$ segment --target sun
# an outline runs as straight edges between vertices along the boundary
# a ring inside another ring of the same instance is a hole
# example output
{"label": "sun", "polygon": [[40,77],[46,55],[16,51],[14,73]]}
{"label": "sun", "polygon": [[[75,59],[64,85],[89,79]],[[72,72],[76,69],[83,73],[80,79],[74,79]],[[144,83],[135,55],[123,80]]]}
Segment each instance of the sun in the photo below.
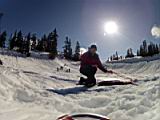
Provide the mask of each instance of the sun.
{"label": "sun", "polygon": [[114,34],[118,32],[118,24],[117,26],[116,22],[112,21],[108,21],[110,22],[105,23],[104,27],[104,31],[105,31],[104,35],[106,35],[106,33],[109,34]]}

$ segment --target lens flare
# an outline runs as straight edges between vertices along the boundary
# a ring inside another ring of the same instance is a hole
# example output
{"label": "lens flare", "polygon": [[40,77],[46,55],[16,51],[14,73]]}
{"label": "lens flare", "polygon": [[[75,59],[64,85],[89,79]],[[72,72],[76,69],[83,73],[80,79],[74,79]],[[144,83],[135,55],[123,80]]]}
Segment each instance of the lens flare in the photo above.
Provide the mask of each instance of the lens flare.
{"label": "lens flare", "polygon": [[151,32],[152,36],[156,38],[160,38],[160,27],[158,26],[153,26],[151,30]]}

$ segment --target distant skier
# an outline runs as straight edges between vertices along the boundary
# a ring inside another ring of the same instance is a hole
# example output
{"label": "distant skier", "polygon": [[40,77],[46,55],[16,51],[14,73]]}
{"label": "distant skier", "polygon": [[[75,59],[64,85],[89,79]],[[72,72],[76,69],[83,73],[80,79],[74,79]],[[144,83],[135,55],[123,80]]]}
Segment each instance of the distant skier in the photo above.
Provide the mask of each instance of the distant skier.
{"label": "distant skier", "polygon": [[96,54],[97,48],[97,46],[95,45],[91,45],[87,52],[82,55],[80,59],[81,60],[80,73],[84,74],[83,75],[87,76],[87,79],[86,79],[82,77],[80,79],[79,84],[81,85],[85,85],[89,87],[91,87],[95,85],[96,85],[96,81],[95,74],[97,70],[97,68],[98,68],[104,72],[107,73],[114,73],[110,70],[108,70],[104,68],[101,62],[97,53]]}

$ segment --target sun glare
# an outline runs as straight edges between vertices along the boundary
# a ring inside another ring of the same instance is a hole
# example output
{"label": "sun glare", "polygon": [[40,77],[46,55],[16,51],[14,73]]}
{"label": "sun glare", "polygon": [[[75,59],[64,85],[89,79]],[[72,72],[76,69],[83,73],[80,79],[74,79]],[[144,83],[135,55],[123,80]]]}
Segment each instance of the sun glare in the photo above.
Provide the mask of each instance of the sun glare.
{"label": "sun glare", "polygon": [[109,34],[114,34],[118,32],[118,27],[116,23],[117,22],[111,21],[107,22],[104,26],[105,35],[104,33],[105,36],[107,32],[108,35]]}

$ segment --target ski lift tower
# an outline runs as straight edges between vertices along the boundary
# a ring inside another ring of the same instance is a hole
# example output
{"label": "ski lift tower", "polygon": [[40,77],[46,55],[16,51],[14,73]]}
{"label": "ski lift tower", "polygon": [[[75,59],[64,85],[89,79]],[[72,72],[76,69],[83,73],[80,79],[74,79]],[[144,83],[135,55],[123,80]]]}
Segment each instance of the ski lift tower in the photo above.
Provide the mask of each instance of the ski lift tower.
{"label": "ski lift tower", "polygon": [[0,35],[1,33],[1,26],[2,28],[1,23],[3,21],[1,21],[4,14],[1,12],[0,13]]}

